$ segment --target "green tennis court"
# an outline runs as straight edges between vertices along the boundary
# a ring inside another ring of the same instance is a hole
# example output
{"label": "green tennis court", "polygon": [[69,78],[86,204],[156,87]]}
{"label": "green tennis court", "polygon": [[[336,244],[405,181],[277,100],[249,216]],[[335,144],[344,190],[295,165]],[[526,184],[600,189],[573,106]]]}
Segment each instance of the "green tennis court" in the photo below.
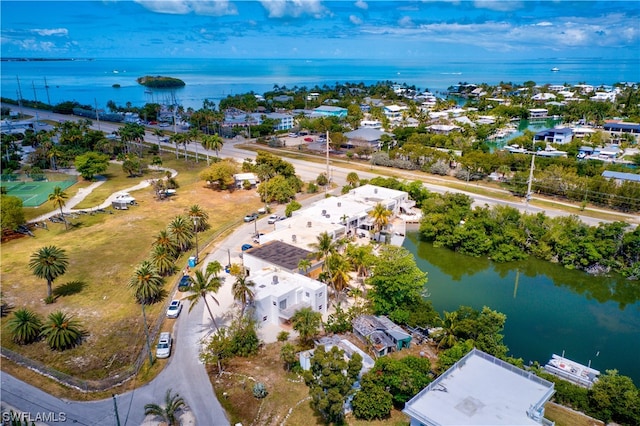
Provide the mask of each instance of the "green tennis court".
{"label": "green tennis court", "polygon": [[24,207],[35,207],[39,206],[48,200],[48,196],[52,193],[55,187],[58,186],[64,190],[76,183],[76,180],[63,180],[65,181],[41,182],[20,181],[16,182],[2,182],[2,187],[7,189],[6,190],[7,195],[15,196],[21,199]]}

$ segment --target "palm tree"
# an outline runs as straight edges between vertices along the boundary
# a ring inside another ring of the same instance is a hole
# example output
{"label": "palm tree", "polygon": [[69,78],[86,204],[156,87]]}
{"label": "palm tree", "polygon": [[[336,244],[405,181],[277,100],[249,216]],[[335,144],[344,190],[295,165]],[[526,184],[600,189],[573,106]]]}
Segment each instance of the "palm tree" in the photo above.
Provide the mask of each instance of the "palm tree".
{"label": "palm tree", "polygon": [[355,187],[356,187],[360,180],[358,174],[355,172],[349,172],[346,177],[346,181],[350,186]]}
{"label": "palm tree", "polygon": [[8,322],[9,329],[14,342],[21,345],[32,343],[39,337],[42,326],[42,322],[39,316],[35,313],[25,308],[22,308],[14,312],[14,316]]}
{"label": "palm tree", "polygon": [[175,257],[173,253],[166,247],[158,245],[154,245],[151,254],[150,259],[153,265],[158,271],[162,276],[167,276],[172,274],[175,270]]}
{"label": "palm tree", "polygon": [[159,246],[164,248],[172,255],[175,260],[179,251],[179,248],[172,234],[170,234],[168,230],[162,230],[157,234],[153,243],[153,247]]}
{"label": "palm tree", "polygon": [[190,218],[196,220],[197,225],[195,226],[196,232],[200,232],[207,228],[208,224],[207,223],[209,216],[198,204],[193,204],[195,205],[190,206],[187,213]]}
{"label": "palm tree", "polygon": [[241,310],[240,317],[243,317],[247,303],[252,303],[255,297],[255,292],[251,289],[255,287],[255,282],[248,279],[247,275],[241,274],[243,275],[236,276],[236,279],[232,287],[232,293],[235,300],[241,302]]}
{"label": "palm tree", "polygon": [[[222,281],[221,278],[212,275],[206,271],[204,273],[200,270],[196,270],[194,275],[191,279],[192,283],[191,289],[192,293],[186,299],[191,302],[189,313],[201,298],[204,301],[216,330],[218,329],[214,316],[207,301],[207,296],[211,293],[217,293],[222,285]],[[219,306],[219,301],[213,296],[211,296],[212,300]]]}
{"label": "palm tree", "polygon": [[158,147],[159,152],[161,147],[160,143],[161,139],[165,134],[164,130],[155,128],[153,130],[153,135],[157,137],[158,143],[157,145]]}
{"label": "palm tree", "polygon": [[[313,256],[318,260],[326,259],[329,254],[337,251],[337,248],[331,236],[325,231],[317,236],[317,242],[309,245],[314,251]],[[323,266],[323,270],[327,272],[326,261]]]}
{"label": "palm tree", "polygon": [[61,187],[55,186],[52,193],[48,195],[48,200],[53,202],[54,207],[59,207],[61,216],[65,224],[65,229],[68,229],[67,220],[64,218],[63,207],[66,203],[66,199],[68,198],[67,194],[63,191]]}
{"label": "palm tree", "polygon": [[192,226],[187,219],[183,216],[176,216],[170,223],[168,226],[168,232],[176,242],[177,245],[180,251],[186,251],[191,245],[191,241],[193,237]]}
{"label": "palm tree", "polygon": [[192,142],[190,141],[196,142],[195,145],[195,151],[196,163],[198,163],[198,155],[197,144],[198,140],[202,138],[202,133],[197,128],[193,127],[188,132],[189,141]]}
{"label": "palm tree", "polygon": [[164,293],[162,288],[164,281],[157,268],[150,261],[146,260],[139,264],[129,282],[129,286],[134,289],[137,302],[144,305],[152,304],[162,299]]}
{"label": "palm tree", "polygon": [[206,273],[209,274],[214,275],[212,276],[217,277],[219,273],[223,270],[223,268],[219,261],[215,260],[212,262],[208,263],[206,269]]}
{"label": "palm tree", "polygon": [[[204,135],[201,139],[201,143],[203,147],[207,150],[213,149],[216,153],[216,157],[219,158],[219,150],[223,147],[224,143],[223,139],[217,134],[212,135]],[[207,151],[207,161],[209,165],[209,156]]]}
{"label": "palm tree", "polygon": [[310,259],[306,259],[302,258],[304,259],[300,259],[298,263],[298,269],[304,272],[305,275],[312,265],[312,263]]}
{"label": "palm tree", "polygon": [[168,426],[175,426],[179,425],[178,419],[176,415],[177,412],[187,406],[184,400],[178,393],[171,395],[171,389],[168,389],[165,396],[164,407],[154,403],[146,404],[145,407],[145,415],[152,415],[161,417],[163,421],[167,423]]}
{"label": "palm tree", "polygon": [[65,273],[68,265],[69,265],[68,258],[65,251],[55,246],[45,246],[31,255],[29,266],[35,276],[42,279],[46,279],[47,283],[47,299],[52,298],[52,285],[54,280]]}
{"label": "palm tree", "polygon": [[85,333],[79,321],[61,311],[57,311],[50,314],[42,328],[41,334],[46,340],[51,349],[60,351],[74,347],[78,344]]}
{"label": "palm tree", "polygon": [[174,134],[170,136],[170,142],[175,144],[176,150],[175,149],[176,155],[176,160],[180,159],[179,158],[179,146],[182,142],[183,138],[183,134],[178,133],[174,133]]}
{"label": "palm tree", "polygon": [[308,344],[319,332],[322,321],[322,315],[318,312],[313,311],[309,306],[296,311],[291,318],[291,322],[294,330],[298,332],[302,344]]}
{"label": "palm tree", "polygon": [[350,280],[349,271],[351,270],[351,266],[346,257],[338,253],[332,253],[326,258],[325,263],[328,265],[327,268],[330,272],[329,274],[330,282],[334,289],[336,300],[338,299],[341,292],[346,288],[347,288]]}
{"label": "palm tree", "polygon": [[449,348],[455,345],[458,339],[456,335],[459,327],[458,315],[457,311],[451,312],[444,311],[444,318],[442,321],[442,329],[435,337],[438,344],[438,349],[443,348]]}
{"label": "palm tree", "polygon": [[369,269],[372,265],[374,261],[373,249],[371,245],[359,245],[349,244],[346,249],[346,253],[347,257],[358,277],[363,277],[367,275]]}
{"label": "palm tree", "polygon": [[379,232],[385,227],[389,224],[392,212],[388,209],[381,203],[377,203],[374,207],[368,214],[373,220],[375,229]]}

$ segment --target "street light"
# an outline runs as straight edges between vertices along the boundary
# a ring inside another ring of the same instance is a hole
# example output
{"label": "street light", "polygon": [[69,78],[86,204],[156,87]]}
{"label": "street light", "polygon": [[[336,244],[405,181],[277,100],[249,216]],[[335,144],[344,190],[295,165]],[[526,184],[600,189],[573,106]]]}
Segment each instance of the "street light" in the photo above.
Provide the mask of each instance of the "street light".
{"label": "street light", "polygon": [[198,226],[197,228],[199,218],[197,216],[193,216],[195,217],[192,217],[194,226],[195,242],[195,261],[197,265],[199,259],[198,258],[199,251],[198,246]]}

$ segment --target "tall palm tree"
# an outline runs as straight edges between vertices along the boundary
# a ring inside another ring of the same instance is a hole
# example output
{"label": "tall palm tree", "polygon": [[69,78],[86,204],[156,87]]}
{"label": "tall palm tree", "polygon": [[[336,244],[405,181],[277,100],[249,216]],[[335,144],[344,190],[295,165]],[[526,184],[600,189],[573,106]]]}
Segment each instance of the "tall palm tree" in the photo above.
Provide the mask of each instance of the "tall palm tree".
{"label": "tall palm tree", "polygon": [[153,246],[159,246],[165,248],[175,259],[179,251],[178,245],[172,234],[167,230],[161,230],[155,237],[153,242]]}
{"label": "tall palm tree", "polygon": [[211,135],[204,135],[201,139],[201,143],[204,149],[207,150],[207,160],[208,164],[210,163],[209,158],[208,150],[214,150],[218,159],[219,157],[219,150],[223,147],[224,143],[223,139],[217,134]]}
{"label": "tall palm tree", "polygon": [[237,276],[232,286],[232,293],[235,300],[241,303],[241,308],[240,317],[244,317],[245,308],[248,303],[252,303],[255,297],[254,291],[252,290],[255,286],[255,282],[249,279],[246,275],[242,274]]}
{"label": "tall palm tree", "polygon": [[198,204],[194,204],[189,207],[187,215],[192,219],[196,219],[197,226],[195,226],[196,232],[200,232],[207,228],[207,221],[209,217],[208,213],[201,208]]}
{"label": "tall palm tree", "polygon": [[392,212],[388,209],[381,203],[377,203],[374,207],[368,214],[372,219],[374,223],[374,226],[377,232],[380,232],[383,228],[389,224]]}
{"label": "tall palm tree", "polygon": [[22,345],[31,343],[37,339],[40,335],[42,324],[40,317],[35,313],[25,308],[22,308],[14,312],[14,315],[8,322],[10,333],[14,342]]}
{"label": "tall palm tree", "polygon": [[351,266],[346,257],[338,253],[332,253],[327,257],[325,261],[328,267],[330,282],[334,289],[336,300],[338,300],[339,296],[344,289],[348,287],[350,279],[349,272],[351,270]]}
{"label": "tall palm tree", "polygon": [[298,265],[297,265],[299,270],[303,271],[305,275],[312,265],[312,263],[310,259],[304,259],[304,258],[299,260]]}
{"label": "tall palm tree", "polygon": [[165,397],[164,407],[154,403],[146,404],[145,407],[145,415],[152,415],[161,417],[164,422],[166,422],[168,426],[177,426],[179,423],[176,415],[178,411],[184,408],[186,404],[183,398],[178,395],[178,393],[171,395],[171,388],[167,390]]}
{"label": "tall palm tree", "polygon": [[48,200],[53,202],[54,207],[59,207],[61,216],[65,224],[65,229],[68,229],[68,225],[66,220],[64,217],[63,208],[66,203],[68,196],[60,186],[55,186],[52,193],[48,195]]}
{"label": "tall palm tree", "polygon": [[191,245],[191,241],[193,237],[193,233],[192,231],[193,225],[183,216],[177,216],[168,224],[168,232],[176,242],[177,245],[180,251],[186,251]]}
{"label": "tall palm tree", "polygon": [[[327,259],[326,258],[329,254],[337,251],[336,245],[331,236],[325,231],[317,236],[317,242],[309,245],[314,250],[313,255],[317,260]],[[326,272],[327,270],[326,260],[323,266],[323,270]]]}
{"label": "tall palm tree", "polygon": [[79,321],[61,311],[58,311],[50,313],[42,328],[41,334],[46,340],[50,348],[56,350],[63,350],[71,348],[78,344],[85,333]]}
{"label": "tall palm tree", "polygon": [[302,344],[309,343],[319,332],[322,321],[322,315],[318,312],[313,311],[310,307],[306,307],[295,312],[291,318],[292,328],[298,332]]}
{"label": "tall palm tree", "polygon": [[161,139],[165,134],[164,130],[156,128],[154,128],[153,131],[154,136],[158,137],[157,138],[158,143],[157,144],[159,152],[161,147],[160,143]]}
{"label": "tall palm tree", "polygon": [[42,279],[46,279],[47,283],[47,299],[52,298],[52,285],[55,279],[65,273],[69,263],[65,250],[59,248],[55,246],[45,246],[40,249],[31,255],[29,266],[35,276]]}
{"label": "tall palm tree", "polygon": [[152,304],[162,299],[164,293],[162,288],[164,281],[157,268],[149,261],[145,260],[139,264],[129,282],[129,286],[134,289],[137,302],[144,305]]}
{"label": "tall palm tree", "polygon": [[152,263],[156,268],[160,274],[160,275],[165,276],[172,275],[176,268],[175,261],[175,257],[173,253],[166,247],[158,245],[154,245],[151,254],[150,259]]}
{"label": "tall palm tree", "polygon": [[215,277],[217,277],[219,273],[223,270],[223,268],[219,261],[215,260],[209,263],[208,262],[206,269],[206,273],[213,275]]}
{"label": "tall palm tree", "polygon": [[349,244],[346,249],[346,253],[347,257],[358,277],[363,277],[367,275],[370,267],[374,264],[373,246],[369,245],[361,245]]}
{"label": "tall palm tree", "polygon": [[194,127],[188,131],[189,139],[191,141],[196,142],[195,145],[195,152],[196,162],[197,164],[199,160],[198,158],[197,141],[201,139],[202,135],[202,134],[199,129],[198,129]]}
{"label": "tall palm tree", "polygon": [[457,334],[459,326],[458,314],[456,311],[450,312],[444,311],[444,318],[442,321],[442,330],[434,337],[438,343],[438,349],[443,348],[449,348],[455,345],[458,339],[456,334]]}
{"label": "tall palm tree", "polygon": [[171,143],[175,144],[176,160],[180,159],[179,158],[179,146],[182,142],[183,138],[183,134],[179,133],[173,133],[175,134],[171,135],[169,139]]}
{"label": "tall palm tree", "polygon": [[[204,273],[200,270],[196,270],[194,276],[190,279],[192,280],[191,293],[186,299],[191,302],[189,313],[201,298],[204,301],[216,330],[218,329],[218,327],[213,314],[207,301],[207,296],[211,293],[217,293],[222,285],[222,279],[206,271]],[[212,300],[219,306],[219,302],[212,294],[211,296]]]}

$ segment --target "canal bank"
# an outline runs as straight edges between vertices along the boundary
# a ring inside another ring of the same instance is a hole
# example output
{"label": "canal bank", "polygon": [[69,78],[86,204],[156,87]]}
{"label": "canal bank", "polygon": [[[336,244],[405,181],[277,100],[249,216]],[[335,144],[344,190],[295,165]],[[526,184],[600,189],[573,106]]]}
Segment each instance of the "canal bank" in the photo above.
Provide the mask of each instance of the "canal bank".
{"label": "canal bank", "polygon": [[535,361],[545,364],[552,354],[565,352],[567,357],[599,370],[616,369],[623,375],[631,377],[636,385],[640,384],[640,364],[636,361],[640,350],[640,286],[637,281],[629,281],[621,277],[597,277],[534,258],[519,262],[496,264],[485,258],[474,258],[418,241],[417,232],[408,232],[403,246],[413,253],[420,269],[428,273],[427,290],[435,309],[439,312],[456,310],[461,304],[480,310],[484,305],[507,315],[504,341],[513,356],[523,358],[524,362]]}

